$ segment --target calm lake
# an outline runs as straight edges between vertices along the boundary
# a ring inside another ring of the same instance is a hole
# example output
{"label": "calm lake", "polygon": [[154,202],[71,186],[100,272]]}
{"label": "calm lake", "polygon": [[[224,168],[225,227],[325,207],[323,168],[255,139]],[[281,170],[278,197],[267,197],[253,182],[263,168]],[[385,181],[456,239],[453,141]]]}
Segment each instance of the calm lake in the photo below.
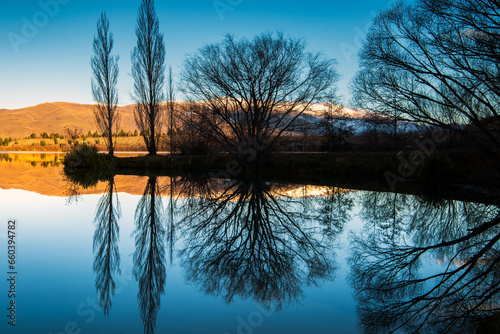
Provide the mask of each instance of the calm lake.
{"label": "calm lake", "polygon": [[495,332],[500,304],[500,207],[490,203],[467,202],[445,198],[432,200],[413,195],[347,189],[331,186],[271,183],[259,178],[240,180],[218,180],[200,176],[118,176],[88,188],[68,180],[63,172],[61,154],[0,154],[0,259],[3,277],[0,287],[2,316],[0,333],[256,333],[458,333]]}

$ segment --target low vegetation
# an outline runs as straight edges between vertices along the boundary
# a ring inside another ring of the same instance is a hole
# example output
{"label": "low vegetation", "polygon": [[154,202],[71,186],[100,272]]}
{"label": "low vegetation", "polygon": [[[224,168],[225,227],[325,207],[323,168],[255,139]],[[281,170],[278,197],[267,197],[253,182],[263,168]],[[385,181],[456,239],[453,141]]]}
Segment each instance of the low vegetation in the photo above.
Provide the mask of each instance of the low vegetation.
{"label": "low vegetation", "polygon": [[99,153],[95,146],[91,146],[84,144],[70,151],[65,157],[63,162],[65,171],[69,174],[83,174],[81,173],[74,173],[79,170],[84,170],[88,173],[82,173],[87,175],[90,173],[89,179],[105,179],[113,174],[116,168],[112,156],[104,154],[99,154]]}

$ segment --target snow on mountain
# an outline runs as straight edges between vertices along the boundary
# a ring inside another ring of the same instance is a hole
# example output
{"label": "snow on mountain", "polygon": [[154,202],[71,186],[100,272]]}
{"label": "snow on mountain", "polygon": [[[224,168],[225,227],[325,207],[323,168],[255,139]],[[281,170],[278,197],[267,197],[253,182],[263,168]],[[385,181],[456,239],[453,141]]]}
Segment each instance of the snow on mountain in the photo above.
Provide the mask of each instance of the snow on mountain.
{"label": "snow on mountain", "polygon": [[[394,130],[393,126],[394,124],[392,118],[369,111],[353,108],[329,104],[330,103],[316,103],[307,108],[296,120],[290,130],[296,134],[319,135],[324,134],[324,129],[321,123],[324,119],[327,113],[331,115],[333,122],[333,127],[345,129],[349,129],[355,134],[359,135],[375,129],[379,132],[383,132],[390,133]],[[407,122],[400,121],[398,125],[398,132],[416,131],[418,129],[415,126]]]}

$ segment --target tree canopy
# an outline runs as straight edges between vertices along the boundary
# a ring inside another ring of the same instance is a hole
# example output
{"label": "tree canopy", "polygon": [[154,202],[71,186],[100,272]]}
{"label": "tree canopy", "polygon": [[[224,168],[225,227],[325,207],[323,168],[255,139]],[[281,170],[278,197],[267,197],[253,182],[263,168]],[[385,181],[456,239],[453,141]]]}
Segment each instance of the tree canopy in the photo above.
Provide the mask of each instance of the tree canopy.
{"label": "tree canopy", "polygon": [[412,4],[396,3],[391,9],[381,12],[374,21],[360,54],[360,69],[353,82],[354,99],[362,107],[385,113],[401,113],[403,117],[420,123],[438,126],[456,131],[483,144],[499,144],[498,134],[500,119],[498,108],[500,100],[499,68],[500,44],[500,22],[497,17],[500,7],[499,1],[487,0],[420,0]]}
{"label": "tree canopy", "polygon": [[189,110],[197,116],[199,131],[205,134],[206,138],[221,144],[224,150],[238,157],[240,163],[258,165],[269,150],[286,131],[296,118],[314,102],[322,99],[329,93],[338,77],[335,67],[335,60],[327,59],[323,54],[306,52],[304,40],[285,36],[281,33],[273,34],[260,34],[251,40],[228,35],[222,42],[204,46],[195,53],[187,56],[182,73],[182,87],[187,96],[198,102],[198,107]]}

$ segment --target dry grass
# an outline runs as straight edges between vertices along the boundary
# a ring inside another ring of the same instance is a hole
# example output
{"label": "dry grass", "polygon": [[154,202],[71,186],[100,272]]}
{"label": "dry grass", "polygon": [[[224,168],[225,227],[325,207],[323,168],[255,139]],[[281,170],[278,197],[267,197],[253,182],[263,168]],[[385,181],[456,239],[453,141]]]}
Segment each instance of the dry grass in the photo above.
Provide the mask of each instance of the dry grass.
{"label": "dry grass", "polygon": [[[25,139],[17,140],[17,145],[14,140],[7,146],[0,146],[0,151],[54,151],[63,152],[68,150],[70,146],[66,139],[57,139],[57,145],[53,139],[47,139],[37,138],[33,139]],[[136,137],[118,137],[117,140],[116,151],[145,151],[146,149],[142,137],[138,136]],[[78,143],[86,143],[91,146],[96,146],[98,150],[105,151],[106,147],[104,144],[104,140],[101,136],[96,138],[88,138],[85,140],[79,139]],[[46,144],[46,146],[40,145],[43,140]],[[60,147],[62,143],[64,146]]]}

